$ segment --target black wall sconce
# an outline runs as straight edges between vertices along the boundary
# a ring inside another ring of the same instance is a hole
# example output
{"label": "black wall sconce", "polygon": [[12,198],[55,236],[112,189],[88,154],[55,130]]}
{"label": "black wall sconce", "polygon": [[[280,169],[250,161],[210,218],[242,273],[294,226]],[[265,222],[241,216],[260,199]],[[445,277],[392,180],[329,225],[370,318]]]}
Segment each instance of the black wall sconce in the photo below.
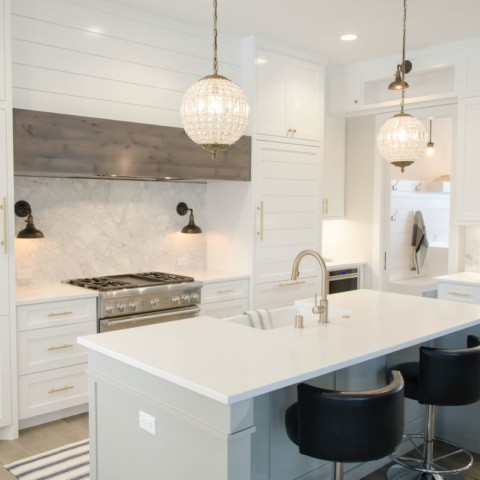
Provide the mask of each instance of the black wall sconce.
{"label": "black wall sconce", "polygon": [[21,200],[15,203],[14,210],[16,215],[20,217],[27,217],[26,223],[27,223],[26,227],[17,234],[17,238],[30,239],[44,238],[44,234],[34,226],[33,219],[31,208],[29,203],[25,201]]}
{"label": "black wall sconce", "polygon": [[190,212],[189,221],[187,225],[182,228],[181,232],[188,234],[197,234],[202,233],[202,229],[196,225],[194,219],[193,210],[187,206],[187,204],[183,202],[179,202],[176,208],[177,213],[182,216],[186,215],[189,210]]}

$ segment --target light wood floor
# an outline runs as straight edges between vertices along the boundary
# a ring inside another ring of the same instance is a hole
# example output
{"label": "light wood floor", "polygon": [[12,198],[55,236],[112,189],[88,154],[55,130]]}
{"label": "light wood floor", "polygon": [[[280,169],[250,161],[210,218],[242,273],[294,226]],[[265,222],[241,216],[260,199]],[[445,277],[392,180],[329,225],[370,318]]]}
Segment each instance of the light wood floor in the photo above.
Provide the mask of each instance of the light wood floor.
{"label": "light wood floor", "polygon": [[[5,470],[2,466],[11,462],[56,448],[66,444],[82,440],[88,437],[88,414],[82,414],[57,421],[23,430],[20,433],[19,439],[12,441],[0,441],[0,480],[15,480],[15,477]],[[480,480],[480,455],[474,455],[474,464],[471,469],[464,473],[465,480]],[[364,480],[385,480],[385,468],[366,476]]]}

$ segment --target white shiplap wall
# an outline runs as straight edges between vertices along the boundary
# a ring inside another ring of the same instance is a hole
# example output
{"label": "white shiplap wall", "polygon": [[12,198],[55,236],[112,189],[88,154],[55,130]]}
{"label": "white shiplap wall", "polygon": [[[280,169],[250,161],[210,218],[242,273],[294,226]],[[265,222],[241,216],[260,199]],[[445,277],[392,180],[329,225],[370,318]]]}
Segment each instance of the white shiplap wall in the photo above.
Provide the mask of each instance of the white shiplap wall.
{"label": "white shiplap wall", "polygon": [[[12,9],[13,106],[19,108],[180,127],[179,108],[185,90],[198,79],[212,72],[212,32],[181,24],[167,19],[99,0],[13,0]],[[242,80],[242,51],[240,40],[223,38],[219,35],[219,72],[241,86]]]}

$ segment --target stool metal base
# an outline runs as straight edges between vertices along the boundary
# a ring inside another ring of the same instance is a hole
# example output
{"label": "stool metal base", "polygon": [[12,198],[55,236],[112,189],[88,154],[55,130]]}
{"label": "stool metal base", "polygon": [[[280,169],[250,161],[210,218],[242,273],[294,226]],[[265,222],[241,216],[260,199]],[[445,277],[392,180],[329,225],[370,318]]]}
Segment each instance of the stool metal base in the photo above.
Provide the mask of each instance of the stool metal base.
{"label": "stool metal base", "polygon": [[411,434],[403,436],[412,444],[412,450],[403,456],[391,456],[391,459],[398,465],[394,465],[387,470],[386,478],[389,480],[424,480],[429,479],[440,480],[447,476],[450,480],[463,478],[457,475],[471,467],[473,462],[473,458],[471,454],[460,446],[452,442],[440,438],[434,437],[432,442],[430,442],[430,452],[434,453],[427,462],[425,450],[427,446],[426,438],[422,435],[418,434]]}

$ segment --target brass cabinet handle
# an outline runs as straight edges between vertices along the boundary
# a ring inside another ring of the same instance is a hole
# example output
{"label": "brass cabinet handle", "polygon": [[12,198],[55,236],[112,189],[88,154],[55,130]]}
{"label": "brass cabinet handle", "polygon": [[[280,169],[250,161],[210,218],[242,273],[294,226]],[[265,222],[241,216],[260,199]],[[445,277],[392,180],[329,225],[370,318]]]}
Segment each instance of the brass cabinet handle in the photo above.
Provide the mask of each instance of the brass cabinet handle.
{"label": "brass cabinet handle", "polygon": [[257,234],[259,237],[259,239],[263,241],[264,237],[264,204],[262,200],[257,208],[258,212],[259,210],[260,220],[260,228]]}
{"label": "brass cabinet handle", "polygon": [[471,294],[467,293],[459,292],[452,291],[447,293],[449,295],[463,297],[467,297],[467,298],[471,297]]}
{"label": "brass cabinet handle", "polygon": [[52,351],[62,349],[70,348],[74,346],[73,344],[63,344],[65,345],[52,346],[48,347],[47,351]]}
{"label": "brass cabinet handle", "polygon": [[71,315],[74,313],[71,311],[64,311],[62,312],[53,312],[48,314],[48,317],[62,316],[67,315]]}
{"label": "brass cabinet handle", "polygon": [[324,215],[328,215],[328,198],[324,198],[323,201],[323,209],[322,207],[323,213]]}
{"label": "brass cabinet handle", "polygon": [[278,284],[278,287],[289,287],[301,285],[307,283],[304,281],[300,281],[296,280],[298,281],[287,282]]}
{"label": "brass cabinet handle", "polygon": [[3,210],[3,239],[0,243],[3,245],[4,253],[6,254],[8,253],[7,228],[7,201],[6,197],[3,197],[2,203],[0,205],[0,209]]}
{"label": "brass cabinet handle", "polygon": [[222,290],[218,290],[217,293],[218,294],[226,294],[233,293],[236,291],[233,289],[226,289]]}
{"label": "brass cabinet handle", "polygon": [[73,389],[75,387],[72,385],[65,385],[65,386],[57,388],[53,388],[48,391],[48,394],[53,394],[64,391]]}

